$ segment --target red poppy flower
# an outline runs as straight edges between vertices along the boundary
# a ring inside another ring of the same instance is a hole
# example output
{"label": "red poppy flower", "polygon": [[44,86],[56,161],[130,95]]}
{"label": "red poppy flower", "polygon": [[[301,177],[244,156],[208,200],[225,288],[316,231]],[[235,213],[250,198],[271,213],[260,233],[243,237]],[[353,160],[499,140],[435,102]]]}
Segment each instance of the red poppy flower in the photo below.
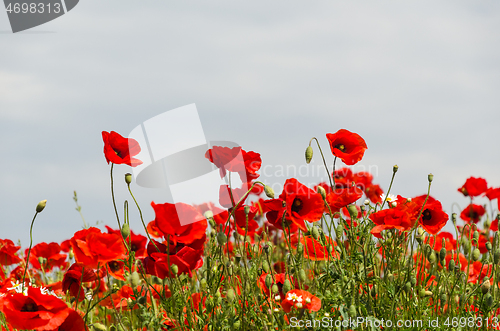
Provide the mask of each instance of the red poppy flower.
{"label": "red poppy flower", "polygon": [[96,280],[97,277],[93,269],[84,265],[83,263],[74,263],[68,270],[65,274],[63,278],[62,285],[62,291],[67,293],[68,289],[71,296],[77,298],[78,301],[82,301],[85,296],[85,291],[83,288],[82,284]]}
{"label": "red poppy flower", "polygon": [[137,141],[129,138],[125,138],[119,134],[113,131],[109,132],[103,131],[102,135],[104,143],[104,154],[107,162],[117,164],[126,164],[135,167],[143,163],[141,161],[132,157],[140,153],[141,149]]}
{"label": "red poppy flower", "polygon": [[[255,206],[249,207],[249,211],[248,216],[244,213],[245,206],[240,206],[234,213],[235,223],[237,226],[238,233],[244,235],[246,231],[252,237],[255,232],[259,227],[258,223],[254,219],[259,209]],[[247,229],[245,232],[245,227]]]}
{"label": "red poppy flower", "polygon": [[151,237],[156,238],[158,239],[163,237],[163,235],[157,226],[155,220],[151,221],[150,221],[147,226],[147,231]]}
{"label": "red poppy flower", "polygon": [[97,268],[98,263],[103,263],[124,258],[126,251],[121,236],[117,234],[111,234],[103,233],[98,229],[94,227],[90,227],[90,228],[78,231],[74,235],[71,240],[71,243],[76,261],[82,263],[91,268]]}
{"label": "red poppy flower", "polygon": [[333,134],[327,134],[326,136],[329,142],[332,153],[337,157],[338,157],[347,165],[353,165],[359,162],[362,158],[364,154],[367,147],[366,143],[362,137],[357,134],[344,129],[342,129]]}
{"label": "red poppy flower", "polygon": [[485,179],[481,178],[469,177],[466,181],[464,185],[460,188],[457,190],[460,192],[465,196],[475,197],[480,195],[486,192],[488,188],[487,183]]}
{"label": "red poppy flower", "polygon": [[384,193],[381,187],[377,184],[373,184],[366,187],[364,191],[368,199],[373,203],[381,203],[383,202],[381,196]]}
{"label": "red poppy flower", "polygon": [[[205,235],[207,227],[207,220],[199,213],[197,209],[187,204],[182,203],[170,204],[172,203],[156,204],[152,201],[151,205],[155,212],[155,219],[156,225],[166,238],[168,235],[170,239],[175,245],[178,242],[185,244],[189,244],[196,240],[201,238]],[[182,220],[185,225],[181,224],[181,220]]]}
{"label": "red poppy flower", "polygon": [[442,231],[437,235],[436,239],[436,243],[434,245],[434,236],[430,236],[426,238],[426,243],[428,243],[435,251],[439,252],[443,246],[442,247],[443,239],[445,240],[445,244],[444,248],[448,251],[456,250],[456,242],[457,242],[452,234],[448,232]]}
{"label": "red poppy flower", "polygon": [[344,167],[337,170],[335,170],[333,177],[335,181],[335,187],[337,188],[350,187],[354,179],[352,170],[348,167]]}
{"label": "red poppy flower", "polygon": [[396,207],[391,208],[378,211],[370,215],[369,218],[377,225],[370,231],[376,238],[382,238],[381,232],[388,229],[396,229],[402,231],[407,231],[413,228],[416,220],[416,216],[418,212],[418,205],[414,202],[406,199],[398,195],[396,202]]}
{"label": "red poppy flower", "polygon": [[243,184],[243,188],[234,188],[230,189],[229,185],[221,185],[219,189],[219,204],[224,207],[229,209],[236,205],[241,199],[241,203],[244,203],[249,193],[247,193],[249,187]]}
{"label": "red poppy flower", "polygon": [[248,183],[253,180],[260,176],[255,172],[260,169],[262,161],[261,162],[260,154],[252,151],[246,152],[240,147],[235,147],[231,148],[218,146],[214,146],[205,153],[205,157],[219,169],[221,178],[226,177],[226,171],[237,172],[244,183]]}
{"label": "red poppy flower", "polygon": [[[419,224],[430,234],[437,234],[446,224],[449,218],[449,217],[442,209],[441,203],[437,200],[429,196],[425,205],[422,213],[419,220]],[[419,207],[420,210],[425,200],[426,195],[422,195],[413,199],[413,200]]]}
{"label": "red poppy flower", "polygon": [[4,315],[8,324],[17,329],[30,330],[57,330],[65,321],[72,311],[65,302],[55,296],[43,294],[39,288],[28,287],[27,297],[21,293],[16,293],[5,296],[2,300],[0,308]]}
{"label": "red poppy flower", "polygon": [[471,221],[475,223],[479,223],[480,219],[486,212],[485,208],[483,206],[475,204],[471,204],[462,210],[462,211],[460,215],[461,219],[465,221],[470,223]]}
{"label": "red poppy flower", "polygon": [[[130,250],[134,252],[135,254],[135,258],[141,258],[146,256],[146,249],[147,239],[144,235],[136,234],[132,231],[131,230],[130,236],[126,239],[127,243],[130,247]],[[110,233],[114,233],[120,235],[121,235],[121,231],[119,230],[115,230],[108,226],[105,226],[109,234]]]}
{"label": "red poppy flower", "polygon": [[369,187],[372,185],[373,177],[372,173],[366,172],[358,172],[353,175],[353,179],[352,179],[355,183],[357,187],[358,187],[364,191]]}
{"label": "red poppy flower", "polygon": [[[332,239],[325,235],[326,240],[326,244],[324,245],[310,236],[302,235],[301,234],[300,241],[304,247],[304,251],[303,254],[305,258],[309,259],[314,261],[331,260],[339,256],[335,249],[337,245]],[[291,238],[291,245],[293,249],[296,249],[298,245],[298,235],[294,234]],[[332,248],[332,252],[330,254],[327,248],[328,243]]]}
{"label": "red poppy flower", "polygon": [[[347,188],[337,189],[327,195],[326,200],[329,206],[332,213],[339,212],[341,208],[346,206],[355,202],[363,196],[363,191],[355,186]],[[329,212],[328,207],[325,207],[325,212]]]}
{"label": "red poppy flower", "polygon": [[147,274],[151,274],[163,279],[167,277],[169,278],[176,277],[171,270],[171,266],[175,264],[178,268],[178,274],[188,274],[190,278],[192,275],[192,270],[199,269],[203,264],[202,253],[203,255],[203,250],[196,250],[190,247],[186,246],[178,251],[175,255],[162,252],[155,252],[145,258],[143,263]]}
{"label": "red poppy flower", "polygon": [[[35,269],[41,270],[41,265],[38,258],[44,258],[43,268],[45,272],[51,271],[54,267],[58,267],[63,269],[67,266],[66,259],[66,254],[60,254],[61,248],[58,244],[54,242],[49,244],[43,242],[34,246],[31,251],[30,256],[30,262]],[[27,255],[28,250],[26,250],[24,255]]]}
{"label": "red poppy flower", "polygon": [[291,285],[295,288],[299,287],[297,280],[292,277],[288,274],[283,273],[275,274],[274,273],[273,282],[269,287],[266,286],[265,281],[267,274],[263,273],[259,278],[258,285],[266,296],[270,296],[272,287],[275,283],[277,286],[279,291],[278,293],[279,297],[276,301],[280,301],[284,299],[283,286],[286,279],[288,279]]}
{"label": "red poppy flower", "polygon": [[295,289],[288,292],[285,297],[281,304],[285,312],[289,313],[294,306],[297,309],[306,309],[310,312],[315,311],[319,311],[321,308],[321,300],[307,291],[298,289]]}
{"label": "red poppy flower", "polygon": [[16,254],[16,252],[22,247],[18,246],[15,246],[13,242],[9,239],[0,239],[0,264],[3,265],[10,265],[18,263],[22,261]]}
{"label": "red poppy flower", "polygon": [[294,177],[286,180],[283,191],[279,198],[265,201],[266,208],[268,209],[267,218],[270,223],[278,228],[282,229],[283,214],[285,222],[290,226],[292,232],[294,232],[294,225],[306,233],[308,231],[304,221],[314,222],[320,219],[323,213],[323,200],[320,194],[310,189],[296,180]]}

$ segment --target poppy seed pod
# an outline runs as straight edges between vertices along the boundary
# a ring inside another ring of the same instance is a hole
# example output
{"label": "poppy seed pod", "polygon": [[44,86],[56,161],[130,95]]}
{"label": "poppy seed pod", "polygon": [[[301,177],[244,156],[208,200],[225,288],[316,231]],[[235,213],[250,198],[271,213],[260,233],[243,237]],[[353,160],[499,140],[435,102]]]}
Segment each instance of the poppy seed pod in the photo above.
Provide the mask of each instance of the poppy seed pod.
{"label": "poppy seed pod", "polygon": [[430,184],[433,180],[433,174],[432,173],[428,175],[428,180]]}
{"label": "poppy seed pod", "polygon": [[127,185],[130,185],[132,181],[132,174],[128,173],[126,173],[125,176],[125,181]]}
{"label": "poppy seed pod", "polygon": [[313,155],[313,148],[310,146],[309,145],[306,149],[305,154],[306,163],[309,164],[311,162]]}
{"label": "poppy seed pod", "polygon": [[264,187],[264,191],[267,197],[273,199],[274,199],[275,195],[274,191],[270,186],[266,185]]}
{"label": "poppy seed pod", "polygon": [[317,186],[317,191],[321,196],[324,199],[326,199],[326,190],[321,186]]}
{"label": "poppy seed pod", "polygon": [[43,200],[39,202],[36,207],[36,212],[39,213],[43,211],[46,206],[46,204],[47,200]]}
{"label": "poppy seed pod", "polygon": [[394,165],[393,168],[393,173],[396,173],[397,172],[399,168],[398,165]]}

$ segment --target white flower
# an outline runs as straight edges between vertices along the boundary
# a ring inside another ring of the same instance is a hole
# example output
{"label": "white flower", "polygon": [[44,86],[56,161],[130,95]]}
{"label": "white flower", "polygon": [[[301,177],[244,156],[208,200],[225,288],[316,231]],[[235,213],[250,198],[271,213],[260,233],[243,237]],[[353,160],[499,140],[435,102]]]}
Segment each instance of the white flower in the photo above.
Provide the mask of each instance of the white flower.
{"label": "white flower", "polygon": [[302,302],[302,297],[297,295],[298,294],[293,293],[289,293],[287,299],[287,300],[291,301],[295,301]]}
{"label": "white flower", "polygon": [[389,194],[386,199],[386,195],[385,194],[381,194],[381,196],[380,196],[382,200],[382,201],[386,201],[385,200],[390,203],[393,202],[397,200],[397,197],[395,195]]}
{"label": "white flower", "polygon": [[295,304],[296,307],[300,309],[301,308],[303,307],[302,303],[299,302]]}

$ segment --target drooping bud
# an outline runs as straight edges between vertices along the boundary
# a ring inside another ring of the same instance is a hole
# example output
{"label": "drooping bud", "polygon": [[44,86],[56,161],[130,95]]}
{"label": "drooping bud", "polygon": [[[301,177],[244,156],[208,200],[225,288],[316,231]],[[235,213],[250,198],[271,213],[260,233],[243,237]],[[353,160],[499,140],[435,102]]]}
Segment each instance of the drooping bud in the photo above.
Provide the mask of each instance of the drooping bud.
{"label": "drooping bud", "polygon": [[122,236],[124,239],[128,238],[128,237],[130,234],[130,229],[128,224],[126,223],[125,222],[122,226],[121,231]]}
{"label": "drooping bud", "polygon": [[477,244],[479,237],[479,233],[476,229],[476,231],[474,231],[473,236],[473,241]]}
{"label": "drooping bud", "polygon": [[311,233],[314,239],[316,240],[318,239],[320,234],[319,231],[318,227],[314,226],[313,226],[311,230]]}
{"label": "drooping bud", "polygon": [[317,187],[317,191],[321,196],[324,199],[326,199],[326,191],[322,186],[318,185]]}
{"label": "drooping bud", "polygon": [[492,250],[492,245],[490,241],[487,241],[485,245],[485,246],[489,252],[490,251]]}
{"label": "drooping bud", "polygon": [[264,191],[267,197],[273,199],[274,199],[275,195],[274,191],[271,186],[265,185],[264,187]]}
{"label": "drooping bud", "polygon": [[43,211],[46,206],[46,204],[47,200],[43,200],[39,202],[36,207],[36,212],[39,213]]}
{"label": "drooping bud", "polygon": [[310,146],[309,145],[306,149],[305,154],[306,163],[309,164],[311,162],[313,155],[313,148]]}
{"label": "drooping bud", "polygon": [[489,292],[491,285],[488,277],[484,277],[483,283],[481,285],[481,290],[483,294],[485,294]]}
{"label": "drooping bud", "polygon": [[126,173],[125,176],[125,181],[127,185],[130,185],[132,181],[132,175],[130,173]]}
{"label": "drooping bud", "polygon": [[265,284],[268,289],[271,285],[272,285],[273,281],[271,274],[267,274],[265,280]]}

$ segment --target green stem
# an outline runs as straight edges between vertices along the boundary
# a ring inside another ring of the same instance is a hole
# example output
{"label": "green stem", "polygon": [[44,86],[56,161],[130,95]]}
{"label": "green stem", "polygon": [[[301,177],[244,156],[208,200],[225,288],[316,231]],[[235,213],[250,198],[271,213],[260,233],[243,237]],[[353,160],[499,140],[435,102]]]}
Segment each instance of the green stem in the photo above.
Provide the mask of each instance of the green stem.
{"label": "green stem", "polygon": [[25,281],[25,279],[27,271],[29,264],[29,259],[32,247],[32,231],[35,219],[38,214],[38,212],[36,212],[31,223],[30,230],[30,246],[28,251],[26,263],[25,270],[23,277],[22,284],[22,293],[24,293]]}
{"label": "green stem", "polygon": [[121,226],[117,209],[115,200],[114,191],[113,171],[114,164],[115,163],[112,163],[110,172],[111,184],[111,188],[112,200],[116,217],[117,219],[118,225],[118,229],[121,229]]}

